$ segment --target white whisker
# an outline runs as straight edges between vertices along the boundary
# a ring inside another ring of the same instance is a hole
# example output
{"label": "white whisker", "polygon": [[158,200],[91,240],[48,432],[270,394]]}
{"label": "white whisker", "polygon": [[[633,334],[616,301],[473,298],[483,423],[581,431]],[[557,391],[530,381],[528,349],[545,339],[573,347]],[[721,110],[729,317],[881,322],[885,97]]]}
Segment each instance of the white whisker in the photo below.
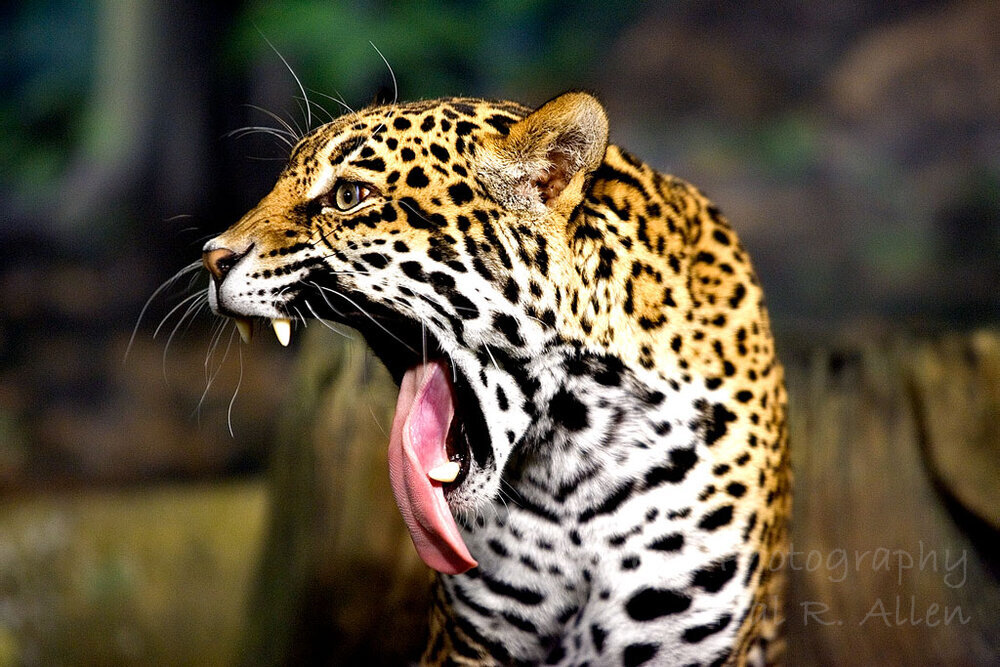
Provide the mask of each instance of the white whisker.
{"label": "white whisker", "polygon": [[161,284],[149,297],[142,308],[134,326],[123,358],[123,364],[127,362],[128,356],[133,345],[139,327],[145,314],[153,300],[179,279],[187,273],[195,271],[201,266],[202,262],[198,260],[191,263],[183,268]]}
{"label": "white whisker", "polygon": [[326,320],[320,317],[313,308],[311,304],[306,299],[305,305],[313,315],[317,322],[331,331],[347,339],[353,339],[350,335],[343,331],[338,329]]}
{"label": "white whisker", "polygon": [[422,318],[420,322],[421,328],[421,341],[422,355],[423,363],[426,364],[428,359],[427,346],[427,336],[426,325]]}
{"label": "white whisker", "polygon": [[393,69],[383,54],[373,42],[369,41],[369,43],[385,64],[390,74],[393,85],[393,100],[391,106],[395,106],[398,101],[398,84]]}
{"label": "white whisker", "polygon": [[242,348],[238,346],[237,348],[239,363],[239,374],[237,384],[228,405],[227,414],[227,423],[230,436],[235,439],[234,431],[232,421],[233,406],[240,390],[243,378],[244,369],[242,353]]}
{"label": "white whisker", "polygon": [[[328,120],[325,122],[331,122],[336,119],[326,108],[317,102],[313,100],[308,100],[309,104],[318,111],[322,112],[322,114],[326,116]],[[315,90],[310,89],[310,92],[316,94]]]}
{"label": "white whisker", "polygon": [[[307,93],[301,81],[294,70],[283,56],[262,33],[261,36],[268,45],[280,59],[294,79],[306,104],[305,112],[306,116],[305,121],[305,128],[307,132],[312,126],[312,115]],[[299,132],[300,137],[305,133]]]}
{"label": "white whisker", "polygon": [[250,126],[235,130],[225,135],[228,138],[233,138],[237,139],[254,134],[264,134],[275,138],[289,148],[294,148],[294,141],[287,133],[274,128],[259,126]]}
{"label": "white whisker", "polygon": [[303,328],[307,328],[308,324],[307,320],[299,310],[297,307],[292,307],[298,320],[301,321]]}
{"label": "white whisker", "polygon": [[356,308],[356,309],[389,335],[391,337],[415,354],[417,353],[415,350],[392,332],[347,296],[335,290],[321,286],[314,282],[309,282],[322,292],[328,292],[345,300]]}
{"label": "white whisker", "polygon": [[494,366],[497,371],[500,372],[500,368],[493,355],[488,344],[484,343],[484,347]]}
{"label": "white whisker", "polygon": [[[194,412],[200,419],[201,409],[210,389],[214,383],[222,369],[232,347],[234,337],[237,337],[235,329],[230,330],[229,339],[220,361],[214,372],[209,376],[207,376],[207,381],[206,386],[199,400]],[[221,336],[212,344],[212,350],[206,360],[206,372],[208,369],[209,361],[214,354],[215,347],[221,340]]]}
{"label": "white whisker", "polygon": [[211,375],[210,366],[212,358],[222,337],[228,320],[219,317],[212,327],[209,339],[209,344],[203,364],[204,376],[207,383],[210,379]]}
{"label": "white whisker", "polygon": [[384,437],[388,438],[389,434],[383,426],[380,419],[372,407],[375,401],[373,396],[371,379],[368,374],[368,370],[369,366],[367,362],[371,358],[372,352],[370,348],[365,347],[363,353],[365,357],[362,365],[364,384],[368,398],[368,408],[371,416],[377,427]]}
{"label": "white whisker", "polygon": [[162,358],[164,378],[166,379],[166,370],[167,358],[172,341],[182,326],[193,321],[194,317],[201,308],[207,304],[207,296],[202,293],[196,293],[187,297],[171,310],[164,318],[153,334],[154,339],[170,316],[180,308],[185,307],[184,311],[172,329],[164,347]]}
{"label": "white whisker", "polygon": [[330,100],[343,107],[344,110],[349,113],[356,113],[356,111],[344,100],[342,95],[338,92],[338,97],[336,97],[320,92],[313,90],[313,92],[317,94]]}
{"label": "white whisker", "polygon": [[407,203],[401,201],[397,203],[399,203],[401,207],[405,208],[410,213],[416,215],[433,227],[437,225],[434,222],[430,220],[420,212]]}
{"label": "white whisker", "polygon": [[[173,307],[161,320],[155,329],[152,337],[156,338],[168,321],[177,311],[190,305],[192,301],[199,299],[199,297],[205,297],[204,293],[198,292],[186,297]],[[181,317],[182,321],[184,316]]]}
{"label": "white whisker", "polygon": [[295,130],[287,121],[277,114],[256,105],[248,104],[247,107],[263,113],[271,118],[281,125],[282,130],[274,130],[287,135],[292,141],[297,142],[301,136],[295,132]]}

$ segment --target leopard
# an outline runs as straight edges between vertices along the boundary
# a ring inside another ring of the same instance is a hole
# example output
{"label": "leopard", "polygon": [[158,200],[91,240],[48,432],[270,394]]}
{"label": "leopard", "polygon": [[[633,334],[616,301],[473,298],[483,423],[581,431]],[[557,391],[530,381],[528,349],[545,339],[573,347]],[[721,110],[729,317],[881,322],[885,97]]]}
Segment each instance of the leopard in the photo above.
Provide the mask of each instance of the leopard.
{"label": "leopard", "polygon": [[416,551],[432,572],[429,634],[420,665],[770,665],[781,660],[782,562],[791,505],[784,380],[762,291],[746,249],[721,211],[686,180],[663,174],[609,140],[609,113],[594,93],[573,90],[532,109],[516,102],[457,97],[376,105],[346,113],[300,138],[272,190],[235,224],[203,245],[202,262],[210,275],[207,298],[214,313],[232,320],[244,339],[269,322],[282,345],[311,319],[342,323],[359,331],[400,388],[387,451],[390,485]]}

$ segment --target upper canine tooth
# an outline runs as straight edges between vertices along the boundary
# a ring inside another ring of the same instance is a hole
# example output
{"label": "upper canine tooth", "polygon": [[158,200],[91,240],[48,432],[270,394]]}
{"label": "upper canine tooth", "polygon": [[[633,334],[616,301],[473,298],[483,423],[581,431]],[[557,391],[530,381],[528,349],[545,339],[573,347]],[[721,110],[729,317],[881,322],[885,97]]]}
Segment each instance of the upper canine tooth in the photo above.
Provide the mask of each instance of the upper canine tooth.
{"label": "upper canine tooth", "polygon": [[251,320],[244,318],[235,318],[235,323],[240,335],[240,336],[244,343],[250,343],[252,336],[252,327]]}
{"label": "upper canine tooth", "polygon": [[290,319],[284,318],[273,318],[271,322],[274,332],[279,342],[283,346],[288,346],[291,335],[291,323]]}
{"label": "upper canine tooth", "polygon": [[460,469],[460,463],[453,461],[449,461],[439,465],[427,472],[429,478],[433,480],[445,483],[453,482],[458,476]]}

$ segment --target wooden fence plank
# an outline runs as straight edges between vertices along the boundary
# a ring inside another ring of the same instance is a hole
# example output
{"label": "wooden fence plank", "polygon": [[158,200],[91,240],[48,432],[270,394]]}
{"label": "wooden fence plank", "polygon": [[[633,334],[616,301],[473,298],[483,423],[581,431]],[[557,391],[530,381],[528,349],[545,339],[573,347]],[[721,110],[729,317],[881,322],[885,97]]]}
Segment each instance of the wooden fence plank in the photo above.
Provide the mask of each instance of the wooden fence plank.
{"label": "wooden fence plank", "polygon": [[[806,365],[788,364],[795,500],[792,539],[798,562],[793,564],[788,608],[789,664],[906,664],[994,664],[1000,655],[1000,601],[996,577],[996,542],[990,551],[983,550],[984,540],[958,523],[927,468],[922,446],[929,426],[937,450],[962,451],[976,421],[962,417],[968,412],[979,414],[988,391],[969,391],[968,383],[989,384],[978,374],[959,367],[963,361],[945,346],[901,340],[885,346],[870,346],[834,352],[814,352]],[[988,446],[996,457],[1000,450],[995,427]],[[927,419],[920,418],[920,405],[927,405]],[[940,372],[930,381],[928,368]]]}

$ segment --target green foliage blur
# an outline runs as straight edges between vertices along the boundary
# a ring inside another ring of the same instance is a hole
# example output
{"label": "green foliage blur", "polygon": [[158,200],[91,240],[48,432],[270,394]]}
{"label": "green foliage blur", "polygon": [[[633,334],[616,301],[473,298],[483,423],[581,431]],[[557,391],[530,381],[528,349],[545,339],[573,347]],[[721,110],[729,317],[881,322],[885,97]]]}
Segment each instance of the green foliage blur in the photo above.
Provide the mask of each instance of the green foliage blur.
{"label": "green foliage blur", "polygon": [[0,185],[17,187],[31,193],[39,193],[59,176],[66,165],[73,146],[80,142],[83,131],[82,122],[88,89],[92,82],[92,65],[95,49],[95,6],[89,2],[35,2],[21,3],[16,10],[9,7],[3,11],[7,16],[0,23],[0,80],[3,90],[0,100]]}
{"label": "green foliage blur", "polygon": [[589,46],[612,38],[637,15],[636,4],[557,0],[545,2],[492,0],[480,2],[375,2],[337,3],[318,0],[295,0],[281,3],[259,1],[250,4],[238,19],[227,45],[228,63],[234,67],[247,56],[258,60],[271,58],[266,41],[291,60],[301,79],[320,90],[335,89],[352,105],[368,101],[379,84],[388,85],[390,77],[382,57],[391,65],[402,96],[493,95],[503,91],[516,91],[534,97],[560,90],[602,56],[600,49]]}
{"label": "green foliage blur", "polygon": [[[226,79],[250,80],[256,67],[276,67],[283,58],[306,87],[312,103],[336,117],[346,108],[366,105],[379,92],[391,96],[397,86],[401,98],[468,94],[490,96],[513,93],[539,103],[575,80],[602,55],[599,49],[586,46],[614,36],[635,17],[638,5],[589,1],[509,2],[329,2],[321,0],[291,0],[287,2],[249,2],[237,7],[216,39],[217,61],[204,63]],[[0,110],[0,183],[30,198],[40,195],[60,177],[76,147],[108,140],[95,135],[110,129],[86,115],[99,51],[99,20],[113,3],[36,0],[5,11],[9,16],[0,26],[0,79],[6,82]],[[253,99],[235,99],[233,105],[256,103]]]}

